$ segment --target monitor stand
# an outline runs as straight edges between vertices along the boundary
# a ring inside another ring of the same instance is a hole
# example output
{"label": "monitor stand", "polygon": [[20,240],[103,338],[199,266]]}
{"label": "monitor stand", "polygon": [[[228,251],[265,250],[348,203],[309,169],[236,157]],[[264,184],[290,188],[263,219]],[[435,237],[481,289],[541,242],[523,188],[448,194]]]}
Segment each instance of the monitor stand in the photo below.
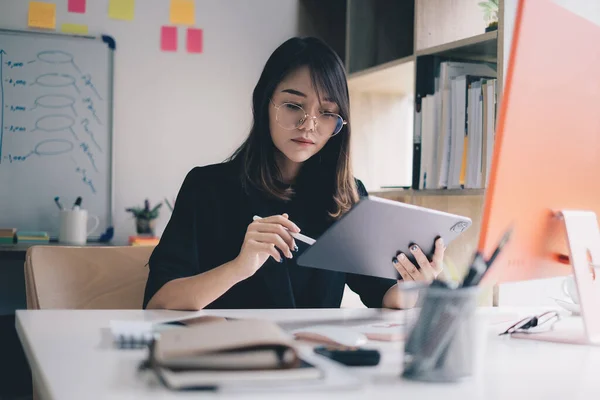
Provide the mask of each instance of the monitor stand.
{"label": "monitor stand", "polygon": [[547,332],[527,334],[519,333],[510,336],[515,338],[573,344],[600,345],[600,231],[595,213],[590,211],[563,210],[555,214],[563,220],[566,228],[570,262],[572,266],[578,293],[583,324],[579,323],[561,324],[557,323],[555,329]]}

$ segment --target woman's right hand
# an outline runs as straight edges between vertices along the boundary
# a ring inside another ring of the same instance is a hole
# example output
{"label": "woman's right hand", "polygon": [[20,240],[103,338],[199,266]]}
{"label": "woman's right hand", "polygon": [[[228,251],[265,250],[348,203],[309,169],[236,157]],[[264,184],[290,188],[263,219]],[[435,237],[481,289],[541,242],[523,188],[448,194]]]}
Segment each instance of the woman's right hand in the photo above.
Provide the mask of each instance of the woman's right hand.
{"label": "woman's right hand", "polygon": [[280,252],[288,258],[293,258],[292,251],[297,251],[297,247],[293,238],[289,232],[300,232],[300,229],[290,220],[288,214],[282,214],[263,218],[252,222],[248,227],[241,250],[234,263],[245,278],[252,276],[265,263],[269,257],[273,257],[277,262],[283,262]]}

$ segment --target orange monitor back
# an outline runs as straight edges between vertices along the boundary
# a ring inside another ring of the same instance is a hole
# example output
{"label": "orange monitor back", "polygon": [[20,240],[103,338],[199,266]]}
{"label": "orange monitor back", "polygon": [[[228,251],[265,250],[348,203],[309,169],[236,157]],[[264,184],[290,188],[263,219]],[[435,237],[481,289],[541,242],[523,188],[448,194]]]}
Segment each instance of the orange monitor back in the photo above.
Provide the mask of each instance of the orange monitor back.
{"label": "orange monitor back", "polygon": [[565,209],[590,210],[600,217],[600,26],[580,17],[548,0],[520,0],[507,73],[504,95],[499,112],[495,146],[489,185],[486,195],[480,239],[478,248],[487,259],[504,232],[510,226],[514,227],[511,239],[486,277],[486,282],[502,282],[558,276],[573,273],[569,263],[563,224],[552,215],[554,211]]}

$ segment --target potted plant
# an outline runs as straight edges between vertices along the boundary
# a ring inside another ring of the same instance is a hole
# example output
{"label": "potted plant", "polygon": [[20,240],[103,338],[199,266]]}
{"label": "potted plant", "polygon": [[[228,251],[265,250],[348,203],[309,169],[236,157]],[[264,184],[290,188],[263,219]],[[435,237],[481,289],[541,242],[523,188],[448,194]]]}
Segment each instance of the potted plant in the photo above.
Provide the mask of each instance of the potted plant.
{"label": "potted plant", "polygon": [[484,19],[488,24],[485,30],[487,32],[499,29],[498,28],[498,11],[499,9],[498,0],[488,0],[477,3],[483,10],[484,15]]}
{"label": "potted plant", "polygon": [[150,207],[150,203],[147,198],[144,202],[144,208],[137,207],[127,208],[126,211],[132,213],[136,220],[136,230],[138,235],[144,235],[155,236],[155,222],[159,215],[159,210],[163,203],[158,204],[152,208]]}

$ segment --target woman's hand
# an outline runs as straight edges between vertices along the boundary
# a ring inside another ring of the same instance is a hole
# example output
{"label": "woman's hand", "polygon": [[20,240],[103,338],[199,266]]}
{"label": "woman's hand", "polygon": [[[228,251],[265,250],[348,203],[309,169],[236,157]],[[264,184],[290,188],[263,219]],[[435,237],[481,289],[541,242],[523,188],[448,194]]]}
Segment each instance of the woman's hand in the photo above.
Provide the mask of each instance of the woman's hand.
{"label": "woman's hand", "polygon": [[293,258],[292,251],[297,251],[297,247],[293,238],[289,232],[300,232],[300,230],[289,218],[287,214],[266,217],[258,220],[251,223],[248,227],[240,253],[233,262],[236,267],[241,273],[244,279],[253,275],[266,262],[269,257],[273,257],[277,262],[283,262],[281,254],[288,258]]}
{"label": "woman's hand", "polygon": [[442,238],[438,238],[434,243],[435,249],[431,262],[422,251],[419,246],[415,244],[411,245],[410,250],[417,262],[419,268],[412,263],[405,254],[400,252],[392,260],[394,266],[400,274],[402,278],[405,282],[410,281],[421,281],[430,282],[437,278],[439,274],[443,271],[443,260],[445,248]]}

